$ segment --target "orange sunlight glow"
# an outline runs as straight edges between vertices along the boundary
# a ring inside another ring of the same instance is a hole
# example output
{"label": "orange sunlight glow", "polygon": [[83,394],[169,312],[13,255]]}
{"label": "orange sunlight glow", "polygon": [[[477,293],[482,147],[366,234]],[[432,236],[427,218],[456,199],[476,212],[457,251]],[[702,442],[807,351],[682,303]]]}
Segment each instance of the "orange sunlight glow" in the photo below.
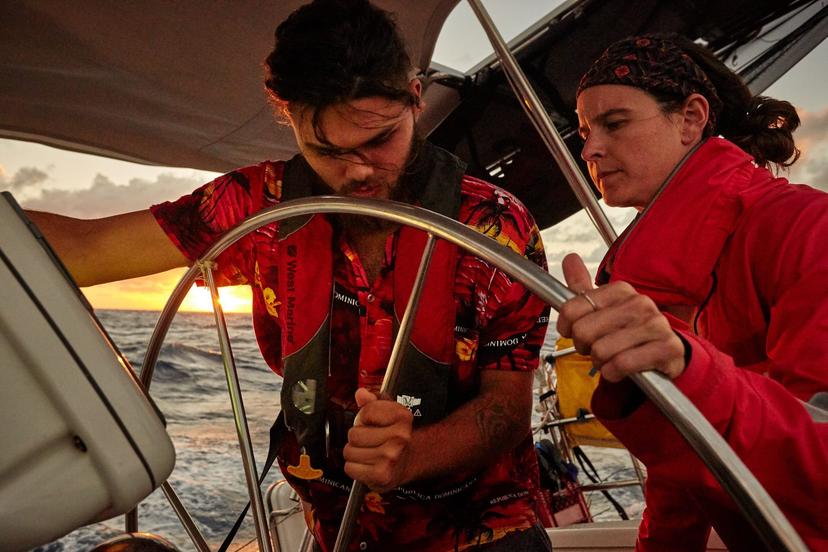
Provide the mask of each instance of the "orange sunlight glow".
{"label": "orange sunlight glow", "polygon": [[[83,293],[95,309],[142,310],[161,311],[173,290],[185,272],[185,269],[175,269],[161,274],[84,288]],[[251,312],[252,297],[249,286],[220,287],[219,294],[224,312],[245,313]],[[212,307],[209,290],[203,287],[199,288],[194,286],[188,293],[179,310],[193,312],[212,312]]]}
{"label": "orange sunlight glow", "polygon": [[[236,286],[232,287],[223,287],[219,289],[219,301],[224,312],[250,312],[251,306],[251,299],[250,288],[246,286]],[[185,297],[179,310],[193,312],[212,312],[213,309],[210,291],[207,287],[201,287],[194,285]]]}

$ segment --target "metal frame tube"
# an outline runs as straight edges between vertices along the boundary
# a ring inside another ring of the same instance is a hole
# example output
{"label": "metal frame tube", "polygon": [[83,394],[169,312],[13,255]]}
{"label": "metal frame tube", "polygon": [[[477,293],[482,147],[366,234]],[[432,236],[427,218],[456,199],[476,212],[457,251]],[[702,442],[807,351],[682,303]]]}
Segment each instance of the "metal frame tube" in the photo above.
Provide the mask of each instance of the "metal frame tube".
{"label": "metal frame tube", "polygon": [[[539,298],[558,310],[574,294],[552,276],[527,259],[503,247],[493,240],[447,217],[406,204],[393,201],[320,196],[312,198],[288,201],[255,214],[228,232],[204,255],[203,260],[212,260],[244,235],[267,224],[292,217],[321,213],[338,213],[371,216],[420,229],[456,245],[511,275]],[[776,504],[725,441],[688,399],[663,374],[656,372],[643,372],[631,378],[676,427],[735,501],[747,518],[772,550],[808,551],[806,547]],[[150,370],[149,359],[156,359],[165,333],[170,320],[199,271],[195,264],[182,278],[164,310],[149,345],[144,363],[144,371]]]}
{"label": "metal frame tube", "polygon": [[[435,244],[435,239],[433,235],[429,234],[415,279],[413,287],[392,350],[380,390],[381,399],[391,396],[389,400],[394,400],[400,371],[411,332],[425,280]],[[352,530],[367,491],[367,485],[355,480],[352,485],[334,548],[334,552],[341,552],[346,551],[351,540]]]}
{"label": "metal frame tube", "polygon": [[507,77],[524,110],[555,160],[573,191],[607,246],[611,245],[618,236],[592,193],[591,187],[584,177],[580,169],[568,150],[549,116],[480,0],[467,0],[479,20],[491,43]]}
{"label": "metal frame tube", "polygon": [[303,533],[303,538],[302,542],[300,546],[299,552],[313,552],[314,544],[314,539],[310,532],[306,529],[304,535]]}
{"label": "metal frame tube", "polygon": [[210,289],[227,384],[233,411],[234,417],[251,505],[259,548],[260,552],[272,552],[271,540],[260,486],[259,486],[257,469],[238,376],[227,328],[212,270],[213,261],[205,261],[197,263]]}
{"label": "metal frame tube", "polygon": [[[148,344],[148,348],[142,363],[139,378],[145,391],[149,396],[151,383],[161,346],[167,331],[181,303],[195,280],[196,265],[193,265],[189,272],[180,280],[172,292],[154,328]],[[125,513],[125,532],[137,532],[139,529],[137,507]],[[182,518],[176,506],[168,496],[168,501],[179,517],[189,535],[191,527],[196,528],[194,521],[182,505],[182,510],[185,518]],[[195,529],[200,542],[204,542],[203,536]],[[194,540],[194,544],[198,547],[198,543]]]}
{"label": "metal frame tube", "polygon": [[557,359],[566,356],[577,353],[577,352],[574,346],[569,347],[554,351],[547,356],[547,358]]}
{"label": "metal frame tube", "polygon": [[637,458],[631,453],[629,453],[632,465],[635,472],[641,488],[643,493],[645,489],[645,484],[646,480],[645,475],[642,469],[641,464]]}
{"label": "metal frame tube", "polygon": [[592,492],[632,487],[641,487],[641,482],[637,479],[626,479],[624,480],[609,481],[593,484],[581,485],[580,490],[584,492]]}
{"label": "metal frame tube", "polygon": [[138,532],[138,518],[137,507],[124,514],[125,528],[125,532],[127,533]]}
{"label": "metal frame tube", "polygon": [[409,300],[402,318],[389,360],[388,366],[382,382],[380,392],[382,396],[391,395],[391,400],[396,392],[404,355],[413,327],[416,314],[436,241],[433,235],[429,233],[427,242],[422,255]]}
{"label": "metal frame tube", "polygon": [[159,355],[161,346],[171,323],[180,306],[200,271],[195,263],[176,285],[162,311],[148,343],[148,348],[142,363],[140,377],[141,382],[148,393]]}
{"label": "metal frame tube", "polygon": [[591,413],[579,417],[575,417],[563,418],[555,420],[551,422],[547,422],[541,425],[541,429],[549,429],[577,423],[582,423],[590,421],[595,419],[595,415]]}
{"label": "metal frame tube", "polygon": [[166,480],[161,486],[162,491],[176,514],[195,547],[200,552],[210,552],[210,548],[198,529],[192,517],[186,509],[173,488]]}

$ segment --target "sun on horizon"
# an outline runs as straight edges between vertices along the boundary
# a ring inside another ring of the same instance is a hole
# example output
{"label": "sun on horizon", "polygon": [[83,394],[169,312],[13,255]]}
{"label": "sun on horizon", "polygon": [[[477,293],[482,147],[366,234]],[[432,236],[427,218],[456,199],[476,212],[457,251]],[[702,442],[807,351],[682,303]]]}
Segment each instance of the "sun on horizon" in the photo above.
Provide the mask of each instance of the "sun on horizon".
{"label": "sun on horizon", "polygon": [[[94,309],[133,310],[143,310],[158,311],[162,310],[176,286],[184,274],[186,269],[174,269],[160,274],[83,288],[83,292]],[[228,313],[251,313],[252,296],[249,286],[220,287],[219,294],[222,309]],[[212,312],[212,305],[209,289],[193,285],[179,308],[180,312]]]}
{"label": "sun on horizon", "polygon": [[[219,288],[219,300],[223,311],[229,313],[250,312],[252,302],[249,286],[235,286],[233,287],[225,287]],[[213,309],[210,291],[207,287],[194,286],[190,290],[184,300],[179,310],[183,312],[212,312]]]}

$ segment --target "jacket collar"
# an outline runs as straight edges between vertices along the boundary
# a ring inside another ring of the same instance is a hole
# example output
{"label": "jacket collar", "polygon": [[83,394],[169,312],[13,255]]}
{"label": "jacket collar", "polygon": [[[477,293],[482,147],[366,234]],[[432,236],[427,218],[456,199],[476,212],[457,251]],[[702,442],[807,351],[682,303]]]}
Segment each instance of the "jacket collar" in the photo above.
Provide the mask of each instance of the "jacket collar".
{"label": "jacket collar", "polygon": [[715,137],[707,140],[689,156],[648,206],[623,233],[607,253],[599,270],[599,284],[620,279],[631,284],[639,291],[646,294],[662,306],[698,306],[704,301],[713,283],[713,272],[718,259],[741,214],[748,206],[750,194],[744,193],[757,183],[756,172],[762,172],[758,181],[766,181],[771,177],[768,172],[757,168],[751,157],[738,147],[723,138]]}

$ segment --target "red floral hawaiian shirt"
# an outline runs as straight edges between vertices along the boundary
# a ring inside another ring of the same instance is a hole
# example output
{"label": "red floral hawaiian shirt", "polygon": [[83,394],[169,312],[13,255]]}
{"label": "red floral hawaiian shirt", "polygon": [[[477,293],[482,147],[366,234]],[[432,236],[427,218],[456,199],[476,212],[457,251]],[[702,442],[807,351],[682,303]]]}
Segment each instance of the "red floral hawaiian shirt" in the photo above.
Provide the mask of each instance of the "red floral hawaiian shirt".
{"label": "red floral hawaiian shirt", "polygon": [[[538,472],[531,435],[513,450],[505,452],[480,473],[468,474],[442,492],[425,493],[415,487],[380,494],[368,493],[352,541],[353,550],[459,550],[500,537],[511,531],[526,529],[537,523]],[[457,313],[455,331],[456,353],[449,393],[455,407],[475,394],[481,370],[534,371],[547,324],[547,308],[507,275],[469,253],[460,253],[453,287]],[[327,387],[332,420],[352,420],[356,407],[353,397],[358,385],[379,386],[392,347],[393,277],[397,233],[387,240],[385,259],[378,277],[371,284],[356,253],[341,234],[335,239],[334,276],[337,291],[347,296],[334,304],[332,313],[330,374]],[[174,202],[152,206],[152,212],[167,234],[189,259],[196,260],[223,233],[254,212],[276,204],[281,196],[283,162],[265,162],[224,175]],[[253,321],[263,358],[279,373],[280,334],[273,283],[278,264],[275,251],[276,227],[268,224],[237,242],[219,257],[217,280],[224,284],[245,284],[253,287]],[[458,220],[545,267],[546,263],[538,230],[526,208],[509,193],[467,175],[461,183],[461,205]],[[347,483],[302,481],[287,476],[306,504],[306,518],[323,550],[332,549],[347,497]],[[331,434],[340,458],[347,422],[343,428],[332,423]],[[291,434],[287,448],[296,446]]]}

